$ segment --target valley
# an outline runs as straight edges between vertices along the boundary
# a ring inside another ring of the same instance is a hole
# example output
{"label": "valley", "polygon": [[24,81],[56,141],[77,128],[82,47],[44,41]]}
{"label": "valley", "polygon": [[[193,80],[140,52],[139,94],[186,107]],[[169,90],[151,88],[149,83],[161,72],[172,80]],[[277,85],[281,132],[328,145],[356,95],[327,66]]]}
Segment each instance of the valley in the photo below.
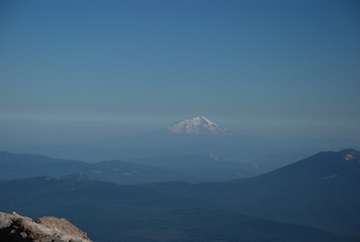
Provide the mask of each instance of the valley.
{"label": "valley", "polygon": [[4,180],[0,182],[1,197],[0,206],[5,213],[15,211],[28,216],[36,217],[47,215],[65,217],[90,235],[91,240],[104,242],[127,241],[236,241],[240,238],[244,241],[265,241],[269,238],[280,241],[356,241],[360,236],[358,232],[360,210],[358,206],[360,195],[358,187],[360,183],[360,152],[353,150],[344,150],[340,152],[322,152],[303,160],[263,175],[245,179],[218,182],[190,183],[177,181],[131,185],[121,185],[87,178],[77,179],[43,177],[25,178],[13,180]]}

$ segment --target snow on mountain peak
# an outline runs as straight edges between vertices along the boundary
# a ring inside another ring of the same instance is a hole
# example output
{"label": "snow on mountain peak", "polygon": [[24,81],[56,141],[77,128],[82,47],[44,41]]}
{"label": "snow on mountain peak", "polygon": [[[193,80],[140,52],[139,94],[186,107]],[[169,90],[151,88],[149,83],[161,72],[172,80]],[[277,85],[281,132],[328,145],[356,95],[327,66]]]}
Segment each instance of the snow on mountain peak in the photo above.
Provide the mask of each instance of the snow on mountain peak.
{"label": "snow on mountain peak", "polygon": [[184,120],[177,123],[168,127],[166,130],[168,132],[178,134],[227,134],[228,132],[226,129],[221,127],[204,116],[196,116],[196,117]]}

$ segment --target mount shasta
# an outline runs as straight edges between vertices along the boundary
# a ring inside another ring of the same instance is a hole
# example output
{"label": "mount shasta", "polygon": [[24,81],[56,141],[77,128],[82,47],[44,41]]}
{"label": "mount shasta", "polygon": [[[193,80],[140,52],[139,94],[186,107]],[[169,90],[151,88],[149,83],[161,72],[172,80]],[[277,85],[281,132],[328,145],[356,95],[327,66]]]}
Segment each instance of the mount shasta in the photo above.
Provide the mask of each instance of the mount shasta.
{"label": "mount shasta", "polygon": [[183,121],[178,122],[166,128],[165,131],[169,133],[178,134],[187,134],[191,135],[208,134],[228,134],[228,130],[224,128],[215,123],[204,116],[200,115],[193,118],[187,119]]}
{"label": "mount shasta", "polygon": [[[309,138],[277,139],[263,138],[248,135],[245,129],[233,131],[223,127],[204,116],[201,115],[181,121],[167,127],[133,136],[120,136],[115,133],[113,137],[109,137],[105,139],[73,144],[47,144],[35,146],[33,145],[23,145],[8,148],[8,150],[15,152],[28,153],[39,153],[44,155],[66,159],[74,159],[95,162],[101,160],[126,160],[150,157],[187,155],[215,156],[224,159],[251,161],[258,161],[267,160],[267,162],[280,162],[282,166],[290,161],[299,160],[320,150],[338,150],[352,147],[356,149],[360,149],[360,145],[357,141],[334,138],[313,139]],[[6,144],[3,149],[7,148]]]}

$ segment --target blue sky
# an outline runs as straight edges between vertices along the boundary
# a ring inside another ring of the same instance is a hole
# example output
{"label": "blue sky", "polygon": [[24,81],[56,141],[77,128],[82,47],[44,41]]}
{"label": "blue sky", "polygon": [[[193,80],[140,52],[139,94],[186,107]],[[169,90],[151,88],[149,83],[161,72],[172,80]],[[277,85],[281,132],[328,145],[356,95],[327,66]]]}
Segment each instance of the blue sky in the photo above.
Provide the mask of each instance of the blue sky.
{"label": "blue sky", "polygon": [[331,0],[303,1],[258,0],[246,1],[158,0],[104,1],[82,0],[39,0],[35,1],[1,1],[0,7],[0,119],[2,132],[6,137],[29,138],[48,126],[47,135],[66,139],[75,134],[88,138],[117,134],[126,133],[137,133],[157,128],[193,116],[202,114],[226,127],[232,128],[244,133],[265,136],[309,135],[326,137],[337,136],[348,138],[360,137],[360,5],[358,1]]}

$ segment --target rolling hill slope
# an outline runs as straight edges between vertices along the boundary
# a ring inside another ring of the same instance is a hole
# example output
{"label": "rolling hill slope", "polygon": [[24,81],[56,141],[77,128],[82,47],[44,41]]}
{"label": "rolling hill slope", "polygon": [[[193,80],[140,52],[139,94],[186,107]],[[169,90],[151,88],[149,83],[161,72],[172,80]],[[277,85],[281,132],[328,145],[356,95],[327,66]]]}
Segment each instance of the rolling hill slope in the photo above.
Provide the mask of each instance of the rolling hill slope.
{"label": "rolling hill slope", "polygon": [[[306,159],[257,177],[221,183],[215,183],[199,184],[195,186],[188,184],[177,184],[176,190],[185,196],[201,197],[224,208],[241,213],[273,220],[307,225],[329,231],[360,236],[359,230],[360,226],[360,211],[359,207],[360,201],[360,152],[353,150],[344,150],[340,152],[322,152]],[[174,184],[168,187],[169,190],[174,190]],[[161,184],[165,188],[168,184]]]}
{"label": "rolling hill slope", "polygon": [[170,192],[155,185],[148,186],[144,185],[121,186],[110,183],[94,181],[72,181],[42,177],[0,182],[0,188],[2,195],[0,202],[0,206],[5,213],[14,210],[20,213],[35,217],[46,215],[64,217],[70,220],[78,227],[88,232],[89,236],[95,241],[109,242],[122,241],[237,241],[265,241],[269,240],[284,241],[353,241],[342,236],[308,227],[283,223],[247,216],[216,206],[211,202],[192,197],[188,197],[176,194],[176,191]]}

